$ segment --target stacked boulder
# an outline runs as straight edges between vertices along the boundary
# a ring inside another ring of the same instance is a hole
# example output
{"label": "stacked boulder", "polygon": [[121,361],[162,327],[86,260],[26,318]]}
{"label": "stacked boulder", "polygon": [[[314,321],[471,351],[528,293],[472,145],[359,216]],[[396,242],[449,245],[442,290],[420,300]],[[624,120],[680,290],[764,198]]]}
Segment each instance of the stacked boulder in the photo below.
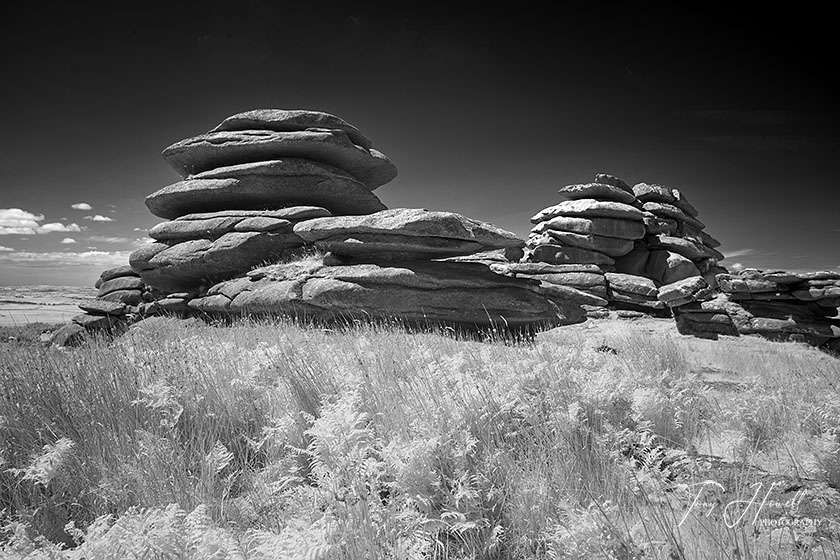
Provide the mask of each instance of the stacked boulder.
{"label": "stacked boulder", "polygon": [[57,346],[71,346],[79,343],[89,331],[112,331],[123,326],[132,317],[145,312],[148,304],[154,297],[150,290],[140,278],[138,273],[129,266],[122,266],[103,271],[94,286],[98,289],[97,297],[82,303],[79,307],[84,313],[74,316],[69,324],[63,326],[49,337],[48,342]]}
{"label": "stacked boulder", "polygon": [[163,158],[185,178],[148,196],[145,202],[152,213],[167,220],[149,231],[154,241],[132,253],[129,265],[160,294],[147,310],[178,313],[294,315],[317,318],[393,317],[407,322],[428,322],[480,326],[502,324],[514,327],[584,321],[580,301],[588,301],[592,296],[534,280],[513,278],[492,272],[485,263],[441,261],[445,259],[496,250],[520,255],[525,241],[492,225],[452,213],[410,209],[387,209],[372,191],[396,177],[396,168],[358,129],[336,116],[312,111],[258,110],[231,116],[208,133],[175,143],[163,151]]}
{"label": "stacked boulder", "polygon": [[171,299],[186,300],[191,290],[205,289],[214,283],[241,274],[262,263],[282,258],[305,242],[292,231],[296,222],[315,217],[378,212],[386,208],[372,191],[396,177],[396,167],[355,127],[335,116],[316,111],[257,110],[231,116],[208,133],[177,142],[163,151],[163,157],[185,179],[147,196],[146,205],[152,213],[169,221],[157,225],[149,233],[156,240],[131,254],[130,264],[147,284],[165,292],[188,295]]}
{"label": "stacked boulder", "polygon": [[[528,239],[524,261],[531,263],[546,263],[559,268],[551,273],[578,273],[577,266],[592,266],[588,273],[604,275],[598,283],[586,277],[585,284],[570,284],[596,295],[604,294],[611,305],[621,309],[642,310],[653,314],[667,313],[667,308],[709,297],[716,273],[725,271],[716,265],[724,257],[715,249],[720,243],[705,232],[705,225],[697,219],[698,212],[679,190],[654,184],[640,183],[632,187],[617,177],[606,174],[597,174],[593,183],[568,185],[558,191],[568,200],[540,211],[530,220],[535,224]],[[676,286],[670,285],[690,278],[699,279]],[[665,298],[659,298],[661,288],[665,289]]]}
{"label": "stacked boulder", "polygon": [[737,274],[718,274],[716,280],[721,294],[714,300],[682,306],[675,310],[678,327],[681,333],[713,338],[719,334],[756,334],[773,340],[796,341],[840,350],[840,319],[837,314],[840,303],[840,273],[830,271],[814,272],[762,271],[754,269],[746,269]]}

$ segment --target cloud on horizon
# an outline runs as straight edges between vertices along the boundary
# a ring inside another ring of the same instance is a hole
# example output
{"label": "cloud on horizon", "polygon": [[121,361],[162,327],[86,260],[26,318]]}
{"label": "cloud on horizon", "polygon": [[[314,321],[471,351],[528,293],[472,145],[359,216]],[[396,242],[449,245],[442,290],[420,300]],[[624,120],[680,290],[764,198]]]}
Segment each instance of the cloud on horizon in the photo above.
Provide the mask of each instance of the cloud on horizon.
{"label": "cloud on horizon", "polygon": [[64,238],[63,238],[60,243],[63,244],[75,244],[76,242],[76,240],[72,238],[68,237]]}
{"label": "cloud on horizon", "polygon": [[65,224],[57,222],[41,224],[46,217],[42,214],[36,214],[17,208],[8,208],[4,209],[0,209],[0,235],[21,235],[44,234],[58,232],[80,232],[81,228],[77,223]]}
{"label": "cloud on horizon", "polygon": [[94,250],[81,252],[16,252],[5,254],[0,254],[0,264],[7,265],[13,265],[30,268],[37,268],[71,266],[88,266],[111,267],[127,264],[130,251],[115,251],[111,252]]}
{"label": "cloud on horizon", "polygon": [[103,243],[128,243],[132,241],[129,238],[112,236],[113,237],[105,236],[92,236],[86,239],[88,242]]}
{"label": "cloud on horizon", "polygon": [[0,247],[0,252],[12,252],[16,250],[14,249],[9,247],[1,246]]}
{"label": "cloud on horizon", "polygon": [[98,214],[91,216],[85,216],[84,219],[99,222],[111,222],[115,221],[114,219],[109,217]]}
{"label": "cloud on horizon", "polygon": [[83,202],[79,203],[71,204],[71,208],[78,210],[89,211],[93,209],[93,208],[90,204]]}

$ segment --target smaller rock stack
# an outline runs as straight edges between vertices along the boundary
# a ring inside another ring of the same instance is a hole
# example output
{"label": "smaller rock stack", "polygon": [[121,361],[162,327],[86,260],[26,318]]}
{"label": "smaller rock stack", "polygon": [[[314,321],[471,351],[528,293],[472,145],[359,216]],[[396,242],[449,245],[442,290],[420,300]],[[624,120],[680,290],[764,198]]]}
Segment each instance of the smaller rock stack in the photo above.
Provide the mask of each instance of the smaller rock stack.
{"label": "smaller rock stack", "polygon": [[[545,263],[558,268],[551,273],[571,275],[557,280],[578,282],[564,284],[606,298],[614,307],[667,315],[667,308],[709,297],[715,284],[714,274],[725,271],[716,265],[724,257],[715,249],[720,243],[705,232],[705,225],[697,219],[698,212],[679,190],[654,184],[640,183],[632,187],[617,177],[606,174],[597,174],[594,183],[569,185],[558,190],[567,200],[541,211],[532,218],[534,226],[528,239],[524,262]],[[604,275],[601,281],[580,277],[576,267],[593,266],[587,273]],[[701,279],[672,286],[670,285],[691,278]],[[660,299],[660,287],[666,295]]]}
{"label": "smaller rock stack", "polygon": [[838,315],[840,304],[840,273],[828,271],[816,272],[761,271],[754,269],[746,269],[737,274],[719,274],[716,279],[721,294],[713,300],[681,306],[674,310],[680,332],[705,337],[713,337],[719,334],[737,335],[756,334],[772,340],[796,341],[840,350],[840,319]]}
{"label": "smaller rock stack", "polygon": [[131,254],[130,264],[147,284],[173,296],[163,306],[180,306],[194,293],[220,281],[235,277],[264,262],[279,259],[305,243],[294,231],[294,225],[303,220],[334,215],[367,214],[384,210],[385,206],[371,191],[396,177],[396,167],[355,127],[333,115],[315,111],[266,109],[245,112],[229,117],[208,133],[177,142],[163,151],[163,158],[186,179],[147,196],[146,203],[152,213],[169,221],[157,225],[149,233],[156,240]]}
{"label": "smaller rock stack", "polygon": [[89,331],[110,331],[124,326],[128,318],[144,312],[148,304],[154,297],[140,278],[138,273],[127,265],[103,271],[94,286],[99,290],[96,298],[83,303],[78,306],[84,313],[73,317],[70,323],[57,330],[49,339],[50,344],[61,346],[70,346],[78,344]]}

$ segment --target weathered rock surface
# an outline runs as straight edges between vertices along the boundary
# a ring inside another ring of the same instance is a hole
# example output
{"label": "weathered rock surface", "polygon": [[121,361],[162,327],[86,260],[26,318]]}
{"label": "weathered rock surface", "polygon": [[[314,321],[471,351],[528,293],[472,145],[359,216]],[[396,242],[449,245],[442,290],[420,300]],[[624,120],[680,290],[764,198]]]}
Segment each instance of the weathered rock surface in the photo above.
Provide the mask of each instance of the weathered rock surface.
{"label": "weathered rock surface", "polygon": [[195,175],[187,180],[172,184],[157,191],[146,198],[146,205],[153,214],[162,218],[171,219],[187,214],[219,211],[231,209],[252,210],[307,205],[325,208],[334,214],[367,214],[384,210],[386,206],[364,184],[333,166],[301,159],[287,158],[221,167]]}
{"label": "weathered rock surface", "polygon": [[233,231],[244,232],[248,231],[269,232],[291,232],[295,222],[318,217],[331,216],[325,208],[299,206],[276,210],[252,211],[244,210],[189,214],[154,226],[149,232],[149,236],[159,241],[185,240],[201,238],[214,239]]}
{"label": "weathered rock surface", "polygon": [[620,257],[630,252],[634,246],[633,241],[623,239],[586,234],[582,234],[550,229],[546,229],[542,234],[532,234],[529,239],[529,245],[546,244],[553,244],[586,249],[599,252],[611,257]]}
{"label": "weathered rock surface", "polygon": [[385,155],[373,149],[365,149],[354,144],[343,131],[331,130],[311,130],[284,132],[265,130],[242,130],[213,132],[180,141],[166,148],[162,155],[169,164],[184,177],[221,167],[284,158],[302,158],[334,166],[352,176],[372,190],[392,180],[397,174],[396,167]]}
{"label": "weathered rock surface", "polygon": [[128,265],[117,267],[103,271],[100,275],[99,279],[95,282],[95,287],[98,288],[105,282],[112,279],[124,276],[138,276],[138,273]]}
{"label": "weathered rock surface", "polygon": [[585,184],[577,184],[564,186],[558,190],[559,194],[571,200],[582,199],[596,199],[610,201],[614,201],[627,204],[633,204],[636,199],[634,195],[619,187],[603,183],[589,183]]}
{"label": "weathered rock surface", "polygon": [[610,174],[598,173],[595,177],[595,182],[599,183],[606,184],[617,187],[629,193],[633,194],[633,188],[621,179],[615,176]]}
{"label": "weathered rock surface", "polygon": [[553,285],[572,288],[600,298],[589,302],[580,302],[584,305],[601,306],[607,305],[607,286],[604,274],[598,266],[585,264],[560,265],[544,263],[496,263],[490,264],[490,268],[494,273],[521,278],[529,278]]}
{"label": "weathered rock surface", "polygon": [[702,277],[694,276],[659,287],[658,299],[671,306],[683,305],[695,300],[697,297],[710,296],[711,292],[707,283]]}
{"label": "weathered rock surface", "polygon": [[701,276],[700,271],[692,261],[679,254],[663,250],[655,250],[650,253],[646,266],[646,276],[652,279],[661,285],[668,284],[693,276]]}
{"label": "weathered rock surface", "polygon": [[341,130],[345,132],[353,143],[364,148],[372,148],[372,142],[360,132],[357,128],[338,117],[325,112],[301,110],[264,109],[259,109],[236,114],[229,117],[209,132],[253,130],[268,130],[282,132],[304,131],[311,128]]}
{"label": "weathered rock surface", "polygon": [[710,259],[716,261],[724,260],[724,256],[716,250],[690,239],[659,234],[648,238],[649,246],[653,249],[663,249],[680,254],[692,261],[697,261],[705,259]]}
{"label": "weathered rock surface", "polygon": [[386,255],[391,259],[408,257],[419,258],[440,258],[459,255],[466,255],[483,251],[508,247],[521,247],[525,242],[512,233],[501,229],[491,224],[449,212],[432,212],[420,209],[392,209],[365,216],[342,216],[312,219],[297,223],[293,229],[301,238],[333,253],[352,257]]}
{"label": "weathered rock surface", "polygon": [[558,216],[536,224],[532,229],[532,233],[543,233],[549,230],[567,231],[575,233],[632,240],[641,239],[645,234],[645,228],[643,224],[637,221],[607,218],[591,218]]}
{"label": "weathered rock surface", "polygon": [[532,223],[537,223],[551,219],[558,216],[598,217],[642,221],[643,215],[642,211],[630,205],[618,202],[589,199],[579,199],[566,201],[542,210],[531,218]]}
{"label": "weathered rock surface", "polygon": [[606,266],[611,266],[616,263],[611,257],[599,252],[584,249],[553,244],[538,244],[540,245],[529,246],[526,256],[530,260],[536,262],[543,262],[557,264],[594,264]]}
{"label": "weathered rock surface", "polygon": [[101,297],[111,292],[119,290],[139,290],[143,288],[144,284],[141,279],[134,276],[122,276],[120,277],[116,277],[102,283],[99,288],[98,297]]}
{"label": "weathered rock surface", "polygon": [[610,290],[627,294],[634,294],[645,298],[652,299],[657,298],[658,294],[658,289],[652,280],[645,277],[619,273],[606,272],[605,276]]}
{"label": "weathered rock surface", "polygon": [[650,202],[666,203],[669,204],[675,202],[675,197],[671,188],[655,184],[639,183],[633,186],[633,192],[638,200],[643,203]]}
{"label": "weathered rock surface", "polygon": [[[143,262],[134,252],[131,256],[132,265],[141,270],[141,277],[146,284],[165,291],[179,291],[218,281],[238,275],[268,260],[279,258],[288,250],[303,245],[303,241],[294,233],[248,232],[229,232],[214,240],[204,239],[189,240],[171,245],[165,245],[162,250],[152,253],[146,252],[142,253]],[[145,251],[144,247],[137,251]]]}
{"label": "weathered rock surface", "polygon": [[361,264],[341,266],[324,266],[276,265],[255,270],[247,277],[221,283],[210,289],[207,296],[190,302],[191,307],[208,312],[243,313],[288,313],[328,319],[359,317],[396,318],[413,323],[441,323],[484,327],[496,324],[523,326],[539,324],[564,324],[583,321],[583,310],[576,304],[568,304],[563,308],[540,293],[539,282],[497,275],[480,263],[433,262],[405,263],[386,267],[373,264]]}
{"label": "weathered rock surface", "polygon": [[104,300],[100,299],[92,299],[79,304],[80,309],[92,315],[113,315],[117,316],[125,314],[126,307],[125,303]]}

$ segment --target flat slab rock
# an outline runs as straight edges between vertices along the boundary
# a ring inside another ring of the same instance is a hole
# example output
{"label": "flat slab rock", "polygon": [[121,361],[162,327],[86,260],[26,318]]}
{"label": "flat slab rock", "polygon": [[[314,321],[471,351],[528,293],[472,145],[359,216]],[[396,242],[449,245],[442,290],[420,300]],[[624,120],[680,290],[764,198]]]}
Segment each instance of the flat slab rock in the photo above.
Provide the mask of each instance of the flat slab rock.
{"label": "flat slab rock", "polygon": [[580,199],[595,199],[613,201],[628,204],[632,204],[637,201],[634,195],[619,187],[603,183],[588,183],[586,184],[576,184],[564,186],[558,190],[559,194],[571,200]]}
{"label": "flat slab rock", "polygon": [[644,225],[638,221],[612,218],[591,218],[558,216],[553,218],[539,222],[530,230],[534,233],[543,233],[549,230],[555,230],[581,234],[594,235],[629,240],[635,240],[644,237],[646,230]]}
{"label": "flat slab rock", "polygon": [[702,276],[698,267],[689,259],[679,254],[665,250],[655,250],[650,252],[646,265],[645,272],[645,276],[653,279],[661,285],[668,284],[687,278],[695,276]]}
{"label": "flat slab rock", "polygon": [[590,264],[610,266],[615,264],[614,259],[602,253],[590,250],[573,247],[564,246],[557,244],[538,244],[540,245],[529,246],[526,257],[530,260],[536,262],[544,262],[554,264]]}
{"label": "flat slab rock", "polygon": [[383,154],[374,149],[365,149],[353,143],[344,131],[336,130],[311,130],[284,132],[265,130],[241,130],[212,132],[183,140],[168,147],[162,152],[164,158],[183,178],[219,167],[286,158],[300,158],[331,165],[349,174],[372,190],[390,181],[397,176],[397,170],[393,163]]}
{"label": "flat slab rock", "polygon": [[325,266],[316,262],[308,264],[294,263],[266,267],[254,270],[246,277],[223,282],[212,287],[205,297],[192,300],[189,306],[206,312],[227,313],[284,313],[326,318],[359,317],[394,318],[415,323],[445,323],[480,326],[499,324],[511,326],[568,324],[582,322],[586,317],[579,303],[550,298],[542,294],[539,282],[494,274],[487,266],[477,263],[439,262],[416,262],[382,266],[374,264],[361,264],[342,266]]}
{"label": "flat slab rock", "polygon": [[626,182],[619,178],[613,175],[604,173],[598,173],[595,177],[595,182],[599,183],[606,184],[619,188],[629,193],[633,194],[633,189]]}
{"label": "flat slab rock", "polygon": [[306,241],[335,254],[350,256],[373,256],[385,254],[421,258],[439,258],[469,254],[496,249],[523,246],[525,242],[514,234],[486,222],[476,220],[454,213],[401,208],[387,210],[364,216],[341,216],[311,219],[297,223],[294,227],[294,232]]}
{"label": "flat slab rock", "polygon": [[599,252],[611,257],[620,257],[630,252],[634,246],[634,242],[631,240],[587,234],[582,234],[549,229],[540,234],[530,234],[528,242],[529,247],[544,244],[553,244],[586,249]]}
{"label": "flat slab rock", "polygon": [[220,167],[194,175],[189,179],[165,187],[148,196],[145,202],[152,214],[169,220],[186,214],[212,212],[233,209],[251,210],[274,209],[292,206],[309,206],[322,207],[334,214],[368,214],[384,210],[386,206],[362,182],[333,166],[295,158],[288,158]]}
{"label": "flat slab rock", "polygon": [[297,221],[311,218],[329,216],[330,212],[323,208],[307,206],[300,206],[276,210],[252,211],[243,210],[188,214],[167,222],[159,223],[149,231],[149,236],[159,241],[198,239],[214,239],[232,231],[245,232],[249,231],[276,232],[291,232],[294,224],[293,220]]}
{"label": "flat slab rock", "polygon": [[159,289],[172,292],[189,289],[237,276],[266,261],[281,257],[286,251],[303,245],[303,240],[292,233],[250,232],[229,232],[214,240],[198,239],[169,244],[155,243],[137,250],[129,257],[134,266],[141,270],[141,277],[146,284]]}
{"label": "flat slab rock", "polygon": [[578,199],[565,201],[542,210],[531,218],[531,222],[535,224],[559,216],[602,217],[641,221],[643,217],[642,211],[634,207],[624,203],[591,199]]}
{"label": "flat slab rock", "polygon": [[658,294],[658,289],[653,281],[646,277],[627,274],[607,272],[605,275],[609,288],[613,292],[619,292],[627,294],[633,294],[647,298],[657,298]]}
{"label": "flat slab rock", "polygon": [[114,315],[116,316],[124,314],[126,309],[126,304],[119,302],[96,299],[92,299],[79,304],[79,308],[89,314],[94,315]]}
{"label": "flat slab rock", "polygon": [[95,287],[98,288],[105,282],[112,279],[124,276],[139,276],[139,274],[128,265],[117,267],[106,270],[101,273],[99,279],[95,282]]}
{"label": "flat slab rock", "polygon": [[372,142],[355,127],[339,117],[325,112],[304,110],[264,109],[257,109],[236,114],[228,117],[209,132],[252,130],[270,130],[280,132],[302,131],[312,128],[340,130],[344,131],[353,143],[364,148],[372,148]]}
{"label": "flat slab rock", "polygon": [[708,259],[719,261],[724,259],[723,255],[715,249],[706,246],[691,239],[661,234],[648,237],[650,249],[663,249],[680,254],[693,261]]}

